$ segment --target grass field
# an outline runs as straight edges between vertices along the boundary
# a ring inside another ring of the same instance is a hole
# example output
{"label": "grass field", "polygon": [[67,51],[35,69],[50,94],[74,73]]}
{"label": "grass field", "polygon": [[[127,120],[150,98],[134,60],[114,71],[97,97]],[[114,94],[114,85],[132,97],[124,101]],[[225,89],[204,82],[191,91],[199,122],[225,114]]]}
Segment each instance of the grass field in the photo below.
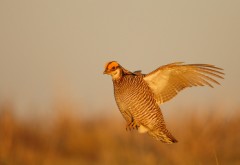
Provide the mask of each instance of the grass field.
{"label": "grass field", "polygon": [[[187,113],[175,120],[170,118],[167,122],[170,130],[179,142],[172,145],[164,144],[151,138],[146,134],[139,134],[135,131],[131,132],[125,132],[125,124],[120,115],[116,117],[106,116],[102,116],[85,119],[72,114],[71,111],[61,111],[53,110],[56,114],[47,119],[31,118],[27,120],[20,120],[15,115],[13,106],[4,105],[0,105],[0,165],[51,165],[55,164],[59,165],[100,164],[181,164],[187,165],[224,164],[240,164],[240,107],[236,109],[234,115],[226,116],[226,113],[220,113],[216,108],[209,113],[201,113],[197,112]],[[208,112],[208,110],[203,111]]]}

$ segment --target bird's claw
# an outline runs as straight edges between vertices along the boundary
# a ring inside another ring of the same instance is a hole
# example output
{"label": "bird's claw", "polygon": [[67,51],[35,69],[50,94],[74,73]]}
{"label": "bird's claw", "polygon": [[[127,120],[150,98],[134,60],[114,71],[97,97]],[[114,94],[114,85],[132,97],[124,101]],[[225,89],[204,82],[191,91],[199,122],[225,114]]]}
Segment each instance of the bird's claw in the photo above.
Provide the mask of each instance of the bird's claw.
{"label": "bird's claw", "polygon": [[136,129],[137,130],[139,126],[138,124],[133,121],[132,122],[127,124],[126,127],[126,131],[130,130],[128,131],[130,131],[134,129]]}

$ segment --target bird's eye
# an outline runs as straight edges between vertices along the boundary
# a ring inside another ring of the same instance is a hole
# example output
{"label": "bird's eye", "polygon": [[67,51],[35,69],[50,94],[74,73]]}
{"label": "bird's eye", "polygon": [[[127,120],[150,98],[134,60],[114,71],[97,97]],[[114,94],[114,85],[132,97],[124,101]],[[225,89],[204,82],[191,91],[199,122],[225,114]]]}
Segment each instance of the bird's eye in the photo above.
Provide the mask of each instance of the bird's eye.
{"label": "bird's eye", "polygon": [[111,70],[115,70],[116,68],[114,65],[111,69]]}

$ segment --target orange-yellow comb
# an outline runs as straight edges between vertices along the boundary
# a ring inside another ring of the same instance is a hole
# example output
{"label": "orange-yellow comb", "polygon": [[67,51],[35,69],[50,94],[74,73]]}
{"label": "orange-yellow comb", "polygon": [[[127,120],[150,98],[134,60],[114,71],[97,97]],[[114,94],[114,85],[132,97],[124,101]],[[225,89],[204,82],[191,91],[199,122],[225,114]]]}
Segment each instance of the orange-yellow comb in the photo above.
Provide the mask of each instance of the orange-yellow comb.
{"label": "orange-yellow comb", "polygon": [[112,69],[110,68],[117,67],[120,65],[115,61],[110,61],[112,62],[108,62],[105,66],[105,69],[110,70]]}

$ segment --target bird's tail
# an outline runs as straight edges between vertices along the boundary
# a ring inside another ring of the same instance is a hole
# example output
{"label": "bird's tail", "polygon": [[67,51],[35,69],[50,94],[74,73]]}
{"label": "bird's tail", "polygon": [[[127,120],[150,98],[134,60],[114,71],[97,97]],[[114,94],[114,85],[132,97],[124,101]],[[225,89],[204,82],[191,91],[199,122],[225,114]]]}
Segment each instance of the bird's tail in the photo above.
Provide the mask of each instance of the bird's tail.
{"label": "bird's tail", "polygon": [[171,144],[174,143],[178,142],[170,132],[166,129],[163,130],[149,131],[148,134],[153,137],[157,140],[159,140],[165,143]]}

